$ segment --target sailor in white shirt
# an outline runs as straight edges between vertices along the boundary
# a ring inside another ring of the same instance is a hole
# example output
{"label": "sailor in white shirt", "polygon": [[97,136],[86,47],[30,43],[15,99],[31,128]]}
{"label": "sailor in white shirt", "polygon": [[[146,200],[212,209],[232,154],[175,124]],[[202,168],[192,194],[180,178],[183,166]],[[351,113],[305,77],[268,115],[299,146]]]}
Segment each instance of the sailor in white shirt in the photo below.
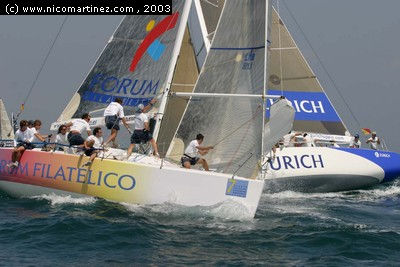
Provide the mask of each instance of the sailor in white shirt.
{"label": "sailor in white shirt", "polygon": [[366,141],[367,145],[368,143],[370,144],[370,148],[374,150],[377,150],[377,145],[380,145],[380,139],[376,136],[376,132],[372,132],[372,136]]}
{"label": "sailor in white shirt", "polygon": [[61,125],[58,129],[58,131],[55,140],[56,145],[55,149],[61,151],[68,151],[70,150],[66,147],[70,145],[69,144],[67,137],[67,128],[69,128],[65,125]]}
{"label": "sailor in white shirt", "polygon": [[303,146],[306,147],[314,147],[314,144],[312,139],[310,135],[306,133],[304,133],[303,136]]}
{"label": "sailor in white shirt", "polygon": [[156,143],[151,134],[150,129],[148,116],[144,113],[145,108],[143,104],[139,104],[137,113],[135,115],[135,129],[131,137],[131,143],[128,149],[127,154],[127,158],[129,158],[134,148],[135,144],[139,144],[149,142],[149,140],[151,144],[153,149],[153,154],[158,157],[158,148]]}
{"label": "sailor in white shirt", "polygon": [[68,127],[70,127],[70,131],[67,137],[70,145],[73,146],[83,146],[85,140],[83,138],[81,134],[86,130],[88,137],[89,135],[90,137],[91,133],[89,122],[91,117],[88,113],[84,113],[81,118],[82,119],[74,119],[70,122],[65,125]]}
{"label": "sailor in white shirt", "polygon": [[361,143],[359,139],[359,135],[357,134],[355,134],[353,139],[350,142],[349,147],[352,148],[359,148],[361,147]]}
{"label": "sailor in white shirt", "polygon": [[85,155],[90,157],[89,161],[85,164],[82,166],[90,166],[94,160],[96,156],[100,153],[100,149],[102,148],[103,142],[102,131],[100,127],[96,127],[93,131],[93,135],[91,135],[85,140],[84,145],[85,151]]}
{"label": "sailor in white shirt", "polygon": [[41,127],[42,124],[40,120],[35,120],[33,124],[33,127],[29,129],[32,133],[34,137],[32,142],[32,144],[33,142],[35,147],[42,147],[45,145],[43,144],[35,144],[36,143],[42,143],[46,141],[46,138],[50,138],[52,135],[53,134],[45,135],[40,134],[39,129],[40,131]]}
{"label": "sailor in white shirt", "polygon": [[28,123],[25,119],[20,121],[20,126],[19,130],[16,131],[15,136],[15,143],[17,144],[12,153],[12,163],[6,165],[10,168],[14,168],[19,166],[19,163],[22,156],[25,150],[27,149],[29,150],[34,148],[35,147],[31,144],[32,142],[34,137],[33,132],[28,129]]}
{"label": "sailor in white shirt", "polygon": [[293,147],[294,145],[295,137],[301,135],[301,133],[299,132],[293,132],[291,131],[283,137],[283,143],[284,147]]}
{"label": "sailor in white shirt", "polygon": [[122,103],[122,99],[120,98],[116,98],[115,100],[108,105],[104,112],[105,121],[107,129],[111,130],[111,133],[104,145],[106,145],[110,142],[113,142],[113,147],[117,147],[115,140],[120,129],[119,124],[120,119],[124,125],[131,134],[131,130],[128,125],[125,118]]}
{"label": "sailor in white shirt", "polygon": [[202,134],[198,134],[195,140],[192,140],[186,148],[184,154],[181,158],[181,162],[182,166],[188,169],[190,169],[192,164],[193,165],[194,165],[198,163],[202,164],[204,170],[209,171],[208,163],[207,162],[204,158],[200,158],[200,155],[205,155],[210,151],[208,150],[213,149],[213,146],[201,146],[202,142],[203,144],[204,137]]}

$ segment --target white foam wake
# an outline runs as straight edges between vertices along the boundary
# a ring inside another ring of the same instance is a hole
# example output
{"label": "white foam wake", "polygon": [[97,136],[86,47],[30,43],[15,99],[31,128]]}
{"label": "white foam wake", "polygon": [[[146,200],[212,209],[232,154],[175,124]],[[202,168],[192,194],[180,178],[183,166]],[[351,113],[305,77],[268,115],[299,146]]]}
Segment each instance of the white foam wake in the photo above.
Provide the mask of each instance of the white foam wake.
{"label": "white foam wake", "polygon": [[187,217],[202,218],[206,217],[213,218],[220,218],[224,220],[252,220],[253,218],[246,207],[239,203],[232,201],[226,201],[212,206],[187,206],[176,204],[170,203],[166,203],[154,205],[141,205],[126,203],[121,203],[127,209],[132,212],[142,214],[151,214],[170,217]]}
{"label": "white foam wake", "polygon": [[339,199],[346,199],[350,200],[353,199],[367,201],[372,201],[383,198],[400,196],[400,182],[397,181],[389,186],[381,185],[376,188],[348,191],[335,192],[325,193],[305,193],[290,191],[284,191],[276,193],[264,193],[263,196],[268,199],[277,199],[275,200],[283,199],[281,200],[290,199],[327,199],[332,198]]}
{"label": "white foam wake", "polygon": [[49,193],[51,194],[43,194],[38,196],[34,196],[30,198],[37,199],[43,199],[48,201],[53,205],[67,204],[84,205],[93,204],[97,200],[93,197],[73,197],[69,195],[57,195],[53,193]]}

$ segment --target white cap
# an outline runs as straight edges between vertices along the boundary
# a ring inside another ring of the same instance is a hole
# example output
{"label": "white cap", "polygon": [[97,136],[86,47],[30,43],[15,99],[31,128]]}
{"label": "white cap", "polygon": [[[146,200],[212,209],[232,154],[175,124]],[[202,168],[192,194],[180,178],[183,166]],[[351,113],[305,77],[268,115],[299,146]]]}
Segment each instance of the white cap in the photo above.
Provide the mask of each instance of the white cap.
{"label": "white cap", "polygon": [[143,104],[139,104],[138,107],[139,110],[143,110],[144,109],[144,105]]}

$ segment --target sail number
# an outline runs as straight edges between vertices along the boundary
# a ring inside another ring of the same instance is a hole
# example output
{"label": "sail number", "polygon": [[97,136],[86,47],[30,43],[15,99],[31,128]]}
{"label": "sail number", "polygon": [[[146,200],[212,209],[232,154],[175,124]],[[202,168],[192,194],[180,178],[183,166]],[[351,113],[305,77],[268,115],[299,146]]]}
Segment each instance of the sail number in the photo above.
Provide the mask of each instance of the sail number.
{"label": "sail number", "polygon": [[144,9],[143,12],[146,13],[167,13],[171,12],[171,5],[143,5]]}

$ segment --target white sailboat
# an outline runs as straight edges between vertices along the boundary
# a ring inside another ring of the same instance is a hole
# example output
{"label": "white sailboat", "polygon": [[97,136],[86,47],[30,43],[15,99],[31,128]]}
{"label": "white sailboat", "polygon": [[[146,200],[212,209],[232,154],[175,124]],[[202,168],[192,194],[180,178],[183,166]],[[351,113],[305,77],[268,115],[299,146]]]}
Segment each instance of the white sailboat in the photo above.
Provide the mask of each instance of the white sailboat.
{"label": "white sailboat", "polygon": [[[271,161],[266,163],[266,190],[273,192],[287,190],[310,192],[325,192],[358,189],[398,178],[400,174],[400,154],[388,151],[378,151],[367,149],[352,149],[347,147],[353,138],[344,123],[339,116],[323,89],[316,76],[310,67],[284,23],[277,10],[271,7],[271,20],[269,24],[269,41],[267,74],[268,78],[268,94],[283,95],[292,103],[296,111],[293,132],[308,133],[312,140],[320,140],[315,145],[319,147],[282,147],[277,150],[274,156],[271,151]],[[203,50],[209,51],[209,39],[212,35],[215,17],[219,15],[221,5],[211,5],[206,2],[194,1],[197,5],[192,6],[189,29],[199,37],[194,40],[194,46],[197,50],[197,61],[202,63],[204,55]],[[331,141],[340,144],[341,148],[326,147]]]}
{"label": "white sailboat", "polygon": [[[104,108],[114,96],[122,97],[126,113],[134,113],[138,104],[149,102],[153,97],[162,96],[157,106],[151,111],[156,117],[154,136],[170,142],[174,133],[186,144],[199,132],[206,134],[205,143],[215,146],[208,159],[213,172],[184,168],[166,160],[144,155],[135,154],[126,161],[112,160],[109,153],[97,158],[89,168],[81,167],[82,156],[54,152],[52,153],[33,150],[25,152],[18,168],[5,167],[11,158],[11,149],[0,148],[0,189],[17,196],[27,196],[49,193],[96,196],[113,201],[141,204],[157,204],[167,202],[190,206],[210,206],[227,202],[237,203],[245,208],[249,217],[254,217],[264,185],[264,173],[261,166],[265,151],[271,150],[271,146],[261,141],[268,138],[274,144],[291,128],[294,114],[291,104],[285,99],[279,100],[270,108],[271,115],[269,124],[264,127],[266,101],[268,97],[277,99],[281,97],[266,95],[266,36],[269,2],[264,0],[251,1],[235,0],[226,2],[216,30],[211,48],[195,86],[194,93],[185,93],[191,99],[184,115],[171,113],[174,122],[168,121],[168,111],[183,103],[170,105],[167,101],[169,91],[181,91],[182,87],[194,88],[179,71],[181,65],[195,65],[195,60],[178,61],[178,55],[184,52],[186,25],[191,1],[174,0],[172,16],[126,16],[81,86],[52,128],[84,113]],[[91,126],[104,124],[104,118],[95,118],[90,122]],[[111,150],[112,154],[125,153],[120,150]],[[286,125],[280,125],[280,121],[286,121]]]}
{"label": "white sailboat", "polygon": [[[296,111],[295,119],[292,130],[302,133],[306,132],[310,135],[312,140],[320,140],[313,142],[314,147],[280,147],[272,161],[267,164],[268,168],[266,182],[266,188],[271,192],[286,190],[291,190],[309,192],[325,192],[358,189],[394,179],[400,176],[400,155],[393,152],[367,149],[349,148],[349,144],[353,137],[349,133],[346,126],[337,113],[324,91],[316,76],[305,59],[278,13],[273,8],[270,26],[270,40],[268,70],[268,94],[285,95],[292,103]],[[330,141],[337,143],[340,147],[329,146]]]}

